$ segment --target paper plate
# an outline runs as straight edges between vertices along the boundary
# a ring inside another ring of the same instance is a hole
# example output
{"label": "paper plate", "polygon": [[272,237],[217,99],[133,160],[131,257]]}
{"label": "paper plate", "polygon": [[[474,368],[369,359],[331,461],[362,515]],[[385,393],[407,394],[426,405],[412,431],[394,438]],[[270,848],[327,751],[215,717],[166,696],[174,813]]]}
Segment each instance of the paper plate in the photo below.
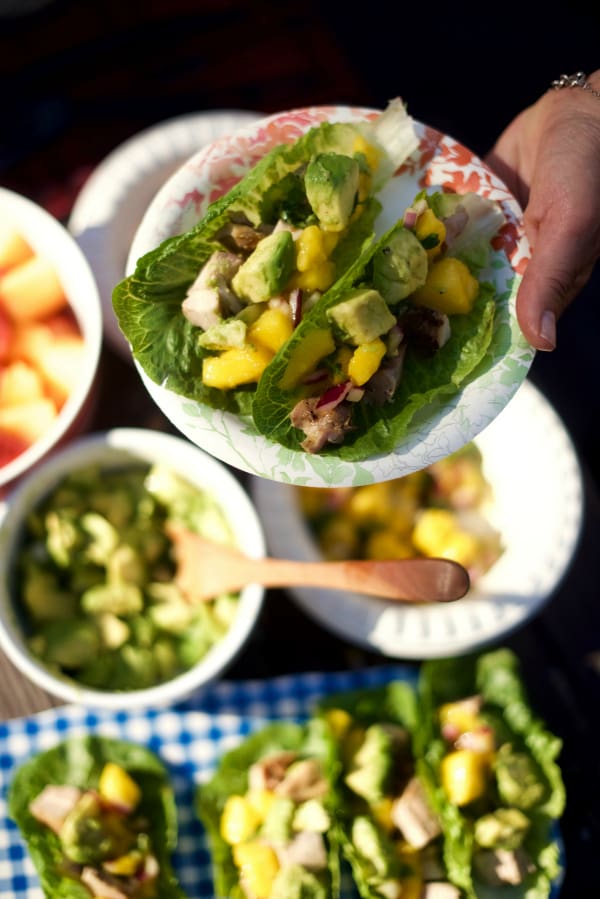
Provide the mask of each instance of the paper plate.
{"label": "paper plate", "polygon": [[[539,612],[559,585],[575,553],[583,520],[583,487],[579,463],[568,433],[551,405],[531,383],[527,380],[504,410],[474,441],[482,453],[484,475],[492,487],[493,501],[484,514],[500,533],[506,551],[460,602],[448,604],[401,605],[354,594],[301,587],[291,593],[303,610],[327,629],[357,645],[395,658],[418,659],[441,657],[471,651],[501,638]],[[297,503],[294,487],[256,478],[250,487],[266,533],[269,554],[283,558],[317,560],[321,556]]]}
{"label": "paper plate", "polygon": [[180,116],[157,124],[135,135],[113,150],[90,175],[77,197],[68,224],[69,231],[75,236],[95,275],[101,298],[106,339],[126,360],[132,360],[128,344],[118,326],[112,307],[112,289],[124,276],[127,257],[134,234],[152,198],[165,181],[185,160],[204,146],[258,118],[260,113],[240,110],[216,110]]}
{"label": "paper plate", "polygon": [[[187,399],[152,381],[138,364],[138,370],[151,396],[173,424],[198,446],[236,468],[272,480],[317,486],[356,485],[390,479],[421,468],[459,448],[488,425],[505,406],[526,376],[535,353],[522,335],[515,317],[515,297],[530,251],[522,227],[520,207],[502,182],[470,151],[450,137],[416,121],[419,147],[380,194],[384,209],[376,222],[379,235],[397,221],[420,189],[442,189],[460,193],[473,191],[501,203],[507,222],[496,241],[489,268],[482,272],[482,279],[492,281],[496,286],[497,306],[492,343],[485,360],[461,392],[450,399],[432,403],[413,420],[406,437],[390,452],[359,462],[344,462],[332,455],[289,450],[258,434],[251,421]],[[357,121],[375,117],[378,111],[339,106],[307,108],[269,116],[222,139],[190,158],[163,186],[150,205],[135,236],[127,264],[127,273],[132,273],[139,258],[167,238],[187,231],[205,212],[210,202],[224,193],[273,146],[293,140],[322,121]]]}

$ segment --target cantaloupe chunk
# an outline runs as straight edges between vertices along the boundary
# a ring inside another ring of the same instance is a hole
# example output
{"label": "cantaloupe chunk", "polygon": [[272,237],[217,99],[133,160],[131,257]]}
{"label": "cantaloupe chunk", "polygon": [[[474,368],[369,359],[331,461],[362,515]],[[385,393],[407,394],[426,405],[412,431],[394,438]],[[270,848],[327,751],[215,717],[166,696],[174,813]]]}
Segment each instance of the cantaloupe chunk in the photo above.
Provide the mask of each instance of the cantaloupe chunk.
{"label": "cantaloupe chunk", "polygon": [[24,360],[35,366],[39,355],[47,345],[62,337],[82,337],[75,316],[70,312],[62,312],[48,318],[42,322],[30,321],[19,322],[14,326],[12,340],[8,352],[6,361],[12,361],[18,359]]}
{"label": "cantaloupe chunk", "polygon": [[23,439],[17,435],[6,431],[0,430],[0,467],[6,465],[26,450],[30,446],[30,442]]}
{"label": "cantaloupe chunk", "polygon": [[36,364],[44,381],[48,393],[60,409],[78,382],[82,368],[85,348],[83,337],[66,335],[54,339],[40,346],[36,360]]}
{"label": "cantaloupe chunk", "polygon": [[27,403],[44,397],[44,386],[38,371],[28,363],[18,359],[0,371],[0,408]]}
{"label": "cantaloupe chunk", "polygon": [[10,270],[0,278],[0,301],[11,318],[16,322],[25,320],[40,319],[57,313],[67,305],[67,299],[62,285],[55,268],[51,261],[44,257],[36,255]]}
{"label": "cantaloupe chunk", "polygon": [[19,265],[34,255],[34,251],[23,235],[12,226],[8,224],[0,222],[0,273]]}
{"label": "cantaloupe chunk", "polygon": [[14,337],[14,327],[10,319],[0,305],[0,363],[6,362],[10,358],[12,341]]}
{"label": "cantaloupe chunk", "polygon": [[0,409],[0,430],[20,438],[26,443],[32,443],[44,435],[55,419],[58,413],[54,403],[49,397],[30,402]]}

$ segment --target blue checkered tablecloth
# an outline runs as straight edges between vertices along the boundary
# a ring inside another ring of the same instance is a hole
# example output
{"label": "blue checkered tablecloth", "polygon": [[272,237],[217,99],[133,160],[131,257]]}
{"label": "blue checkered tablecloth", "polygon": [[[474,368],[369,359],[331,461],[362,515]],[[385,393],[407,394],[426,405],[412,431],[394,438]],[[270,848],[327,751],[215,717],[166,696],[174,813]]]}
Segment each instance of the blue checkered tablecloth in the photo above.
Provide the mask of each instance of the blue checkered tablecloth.
{"label": "blue checkered tablecloth", "polygon": [[140,743],[154,750],[167,766],[176,796],[179,819],[179,839],[172,863],[183,888],[191,899],[213,896],[209,851],[204,832],[194,813],[194,794],[197,787],[211,776],[222,753],[238,744],[244,737],[273,719],[304,720],[319,697],[340,690],[384,683],[397,678],[414,680],[415,668],[393,665],[340,673],[309,673],[258,681],[219,682],[196,698],[173,707],[136,711],[102,711],[71,705],[53,709],[28,717],[0,723],[0,898],[5,899],[43,899],[38,878],[18,829],[8,816],[6,803],[7,791],[14,772],[27,758],[51,747],[71,734],[96,733]]}

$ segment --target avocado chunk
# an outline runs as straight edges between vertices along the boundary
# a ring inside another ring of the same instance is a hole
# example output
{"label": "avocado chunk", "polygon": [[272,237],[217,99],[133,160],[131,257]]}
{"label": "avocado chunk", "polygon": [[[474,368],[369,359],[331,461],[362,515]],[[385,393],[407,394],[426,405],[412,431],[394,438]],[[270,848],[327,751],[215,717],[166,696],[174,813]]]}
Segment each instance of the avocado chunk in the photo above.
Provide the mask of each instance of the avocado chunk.
{"label": "avocado chunk", "polygon": [[247,326],[245,322],[238,318],[234,318],[215,324],[199,335],[198,340],[198,345],[207,349],[220,350],[236,347],[240,347],[244,345],[247,330]]}
{"label": "avocado chunk", "polygon": [[427,276],[428,262],[426,251],[414,233],[404,227],[395,233],[388,244],[378,250],[373,257],[373,285],[387,302],[392,305],[407,297],[424,284]]}
{"label": "avocado chunk", "polygon": [[381,335],[386,333],[396,324],[396,320],[379,292],[371,289],[358,289],[348,294],[346,299],[337,304],[327,312],[328,317],[336,326],[350,343],[358,345],[371,342]]}
{"label": "avocado chunk", "polygon": [[101,861],[123,855],[132,847],[135,841],[135,834],[126,830],[120,823],[116,817],[112,817],[105,812],[97,796],[91,792],[85,792],[66,817],[59,831],[59,837],[65,856],[77,864],[96,864]]}
{"label": "avocado chunk", "polygon": [[495,768],[495,773],[498,791],[501,798],[507,805],[513,806],[519,809],[528,810],[539,804],[544,798],[544,786],[532,760],[528,754],[514,751],[509,744],[503,744],[497,754]]}
{"label": "avocado chunk", "polygon": [[278,845],[285,845],[290,841],[292,834],[292,821],[294,814],[295,805],[292,799],[284,797],[277,797],[271,804],[261,829],[261,837],[271,843]]}
{"label": "avocado chunk", "polygon": [[375,724],[367,728],[363,742],[354,756],[351,769],[345,779],[349,788],[369,802],[376,802],[384,797],[387,784],[393,763],[395,745],[393,736],[387,728],[379,724]]}
{"label": "avocado chunk", "polygon": [[295,261],[294,241],[290,231],[283,230],[274,232],[260,241],[254,251],[242,265],[232,280],[232,287],[237,296],[248,302],[255,303],[265,302],[280,293],[292,274]]}
{"label": "avocado chunk", "polygon": [[322,227],[329,231],[341,231],[347,226],[355,207],[358,192],[360,168],[358,162],[353,158],[333,152],[326,152],[318,155],[309,162],[305,172],[304,181],[307,198]]}
{"label": "avocado chunk", "polygon": [[513,850],[521,846],[530,825],[529,819],[518,808],[498,808],[494,812],[485,815],[476,820],[474,828],[475,839],[479,846],[486,848],[499,848]]}
{"label": "avocado chunk", "polygon": [[272,899],[326,899],[328,892],[325,886],[315,874],[298,864],[289,864],[281,867],[274,879],[270,895]]}
{"label": "avocado chunk", "polygon": [[360,815],[353,820],[351,835],[351,839],[354,846],[359,855],[372,866],[374,874],[381,878],[387,878],[396,874],[398,856],[392,842],[376,825],[368,816]]}

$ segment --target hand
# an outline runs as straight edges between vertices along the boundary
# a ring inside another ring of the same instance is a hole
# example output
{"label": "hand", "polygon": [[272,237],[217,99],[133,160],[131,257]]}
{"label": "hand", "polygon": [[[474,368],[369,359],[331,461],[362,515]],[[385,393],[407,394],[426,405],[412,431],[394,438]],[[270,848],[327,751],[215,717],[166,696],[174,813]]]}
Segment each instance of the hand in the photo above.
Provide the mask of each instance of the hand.
{"label": "hand", "polygon": [[[486,161],[514,194],[524,210],[524,224],[532,249],[532,257],[525,272],[517,297],[517,316],[524,336],[538,350],[553,350],[556,345],[556,321],[587,282],[600,255],[600,98],[580,87],[558,89],[551,89],[534,104],[521,112],[504,131],[486,157]],[[600,70],[586,79],[596,90],[600,90]]]}

